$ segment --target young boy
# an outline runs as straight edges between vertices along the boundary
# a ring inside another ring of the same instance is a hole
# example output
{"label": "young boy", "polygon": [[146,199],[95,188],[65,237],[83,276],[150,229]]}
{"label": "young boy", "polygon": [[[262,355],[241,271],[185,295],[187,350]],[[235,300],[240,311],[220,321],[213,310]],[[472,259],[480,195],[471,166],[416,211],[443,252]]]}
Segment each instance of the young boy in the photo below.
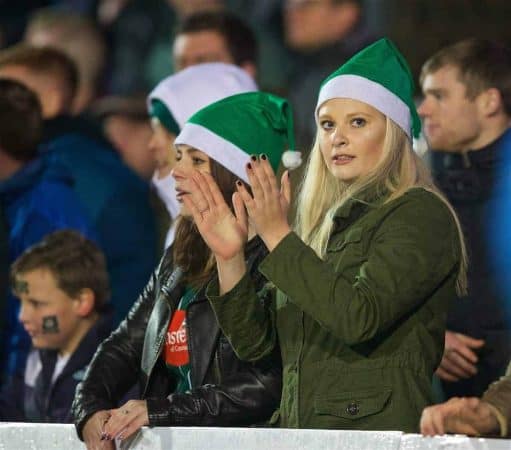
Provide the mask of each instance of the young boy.
{"label": "young boy", "polygon": [[107,312],[110,289],[104,256],[94,243],[73,230],[62,230],[47,235],[42,241],[26,250],[11,266],[11,281],[14,293],[20,300],[19,320],[31,338],[32,348],[27,358],[24,374],[15,375],[4,388],[0,398],[0,419],[11,421],[48,422],[71,422],[70,409],[76,386],[80,382],[91,359],[100,343],[109,335],[111,314]]}

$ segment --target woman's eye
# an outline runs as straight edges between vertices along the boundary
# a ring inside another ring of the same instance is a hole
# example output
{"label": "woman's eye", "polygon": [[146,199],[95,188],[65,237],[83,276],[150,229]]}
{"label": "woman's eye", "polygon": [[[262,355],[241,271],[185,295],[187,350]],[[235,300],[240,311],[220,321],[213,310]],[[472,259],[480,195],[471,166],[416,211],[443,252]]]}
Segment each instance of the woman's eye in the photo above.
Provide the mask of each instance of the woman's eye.
{"label": "woman's eye", "polygon": [[362,127],[366,124],[366,120],[362,118],[354,118],[352,121],[352,125],[355,127]]}
{"label": "woman's eye", "polygon": [[192,160],[193,160],[193,164],[195,165],[199,165],[205,162],[205,161],[199,158],[194,157]]}
{"label": "woman's eye", "polygon": [[320,124],[321,128],[327,131],[333,129],[334,125],[334,124],[332,121],[328,120],[324,120],[320,122]]}

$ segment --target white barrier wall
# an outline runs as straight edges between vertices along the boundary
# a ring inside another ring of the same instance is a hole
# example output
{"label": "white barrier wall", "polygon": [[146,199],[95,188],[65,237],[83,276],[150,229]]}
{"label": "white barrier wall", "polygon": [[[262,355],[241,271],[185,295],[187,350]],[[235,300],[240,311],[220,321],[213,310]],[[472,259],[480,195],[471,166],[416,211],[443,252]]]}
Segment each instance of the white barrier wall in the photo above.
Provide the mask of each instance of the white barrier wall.
{"label": "white barrier wall", "polygon": [[[341,431],[331,430],[304,430],[245,428],[177,428],[144,428],[134,439],[118,446],[123,450],[294,450],[421,450],[511,450],[511,440],[468,438],[464,436],[452,436],[428,438],[413,434],[404,434],[400,432]],[[77,438],[73,425],[0,423],[0,450],[85,450],[85,445]]]}

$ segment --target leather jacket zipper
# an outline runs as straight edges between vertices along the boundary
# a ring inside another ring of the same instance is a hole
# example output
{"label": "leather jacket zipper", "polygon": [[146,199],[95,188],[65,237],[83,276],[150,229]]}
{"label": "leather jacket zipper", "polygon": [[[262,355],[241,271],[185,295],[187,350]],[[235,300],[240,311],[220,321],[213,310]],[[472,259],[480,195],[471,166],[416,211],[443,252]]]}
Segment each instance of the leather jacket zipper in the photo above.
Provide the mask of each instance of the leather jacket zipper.
{"label": "leather jacket zipper", "polygon": [[219,350],[215,351],[214,362],[213,366],[214,370],[215,377],[217,384],[221,384],[221,378],[222,380],[221,374],[219,360],[218,351]]}

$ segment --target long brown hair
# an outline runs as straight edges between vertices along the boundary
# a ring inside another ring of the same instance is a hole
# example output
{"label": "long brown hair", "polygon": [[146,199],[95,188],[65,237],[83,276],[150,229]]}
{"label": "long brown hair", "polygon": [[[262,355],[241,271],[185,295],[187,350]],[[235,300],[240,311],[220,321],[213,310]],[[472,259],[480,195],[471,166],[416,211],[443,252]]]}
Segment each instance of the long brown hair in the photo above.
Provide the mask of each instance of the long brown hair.
{"label": "long brown hair", "polygon": [[[184,282],[195,288],[200,288],[211,277],[215,270],[215,263],[214,258],[209,248],[202,238],[194,222],[192,217],[178,216],[173,248],[173,256],[174,264],[179,266],[183,269],[184,275]],[[232,196],[236,189],[237,176],[212,159],[210,159],[211,171],[211,175],[216,182],[227,204],[232,208]]]}

